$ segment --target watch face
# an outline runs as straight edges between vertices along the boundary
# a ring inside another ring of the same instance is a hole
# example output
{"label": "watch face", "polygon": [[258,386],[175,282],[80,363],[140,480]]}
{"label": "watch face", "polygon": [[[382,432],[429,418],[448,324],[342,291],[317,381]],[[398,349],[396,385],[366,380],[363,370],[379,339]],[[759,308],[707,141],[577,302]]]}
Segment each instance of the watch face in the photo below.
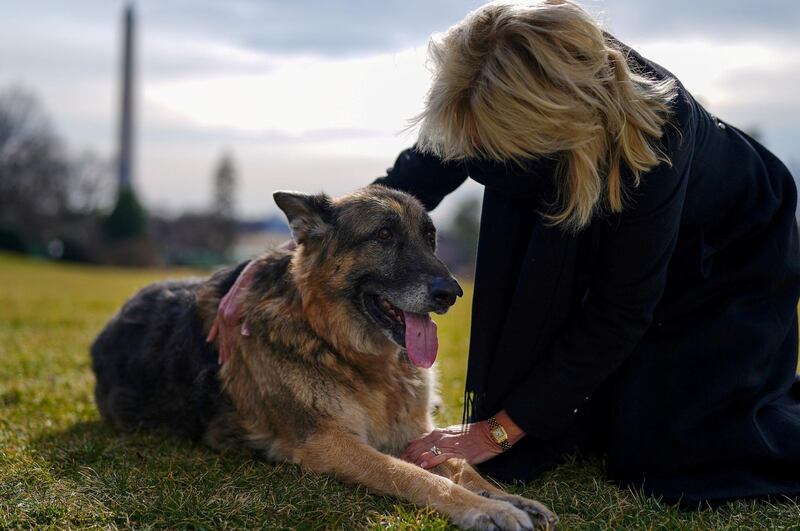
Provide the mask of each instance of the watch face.
{"label": "watch face", "polygon": [[496,440],[498,441],[503,439],[505,434],[502,428],[499,427],[492,430],[491,431],[492,437]]}

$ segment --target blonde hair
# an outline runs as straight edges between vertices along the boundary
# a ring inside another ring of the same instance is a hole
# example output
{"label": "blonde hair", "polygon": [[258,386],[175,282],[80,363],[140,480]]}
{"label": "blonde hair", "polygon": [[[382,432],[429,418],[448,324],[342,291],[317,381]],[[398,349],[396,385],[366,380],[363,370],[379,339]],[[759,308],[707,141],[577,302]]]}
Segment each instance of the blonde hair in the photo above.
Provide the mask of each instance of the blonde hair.
{"label": "blonde hair", "polygon": [[477,157],[521,163],[525,159],[545,156],[560,157],[558,211],[545,214],[549,222],[575,232],[587,225],[598,208],[622,212],[625,192],[621,176],[621,164],[626,164],[637,187],[642,173],[668,159],[657,147],[676,90],[673,79],[657,81],[632,70],[616,43],[605,36],[597,22],[579,6],[567,0],[546,0],[534,3],[518,4],[503,2],[489,3],[473,12],[439,39],[432,39],[429,48],[434,76],[424,111],[411,122],[420,126],[418,149],[451,160]]}

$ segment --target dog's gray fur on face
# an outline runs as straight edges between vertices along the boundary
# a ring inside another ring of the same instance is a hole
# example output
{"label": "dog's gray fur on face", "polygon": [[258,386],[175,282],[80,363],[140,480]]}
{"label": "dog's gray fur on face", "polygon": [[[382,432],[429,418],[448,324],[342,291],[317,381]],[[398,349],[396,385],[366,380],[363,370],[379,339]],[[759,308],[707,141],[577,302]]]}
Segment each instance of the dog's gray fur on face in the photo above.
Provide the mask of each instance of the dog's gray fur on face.
{"label": "dog's gray fur on face", "polygon": [[426,276],[418,282],[413,283],[401,289],[391,289],[381,290],[380,294],[384,296],[397,307],[406,311],[421,314],[432,312],[441,313],[445,313],[446,309],[440,308],[438,305],[432,304],[428,286],[429,277]]}

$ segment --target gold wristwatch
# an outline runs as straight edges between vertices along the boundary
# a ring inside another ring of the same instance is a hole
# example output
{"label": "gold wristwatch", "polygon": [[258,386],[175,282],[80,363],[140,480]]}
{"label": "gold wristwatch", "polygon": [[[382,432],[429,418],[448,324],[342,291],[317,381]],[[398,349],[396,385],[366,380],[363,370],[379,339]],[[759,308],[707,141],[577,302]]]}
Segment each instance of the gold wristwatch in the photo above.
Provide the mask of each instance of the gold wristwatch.
{"label": "gold wristwatch", "polygon": [[499,424],[494,416],[493,416],[488,419],[489,432],[492,439],[505,451],[509,450],[511,447],[508,440],[508,435],[503,426]]}

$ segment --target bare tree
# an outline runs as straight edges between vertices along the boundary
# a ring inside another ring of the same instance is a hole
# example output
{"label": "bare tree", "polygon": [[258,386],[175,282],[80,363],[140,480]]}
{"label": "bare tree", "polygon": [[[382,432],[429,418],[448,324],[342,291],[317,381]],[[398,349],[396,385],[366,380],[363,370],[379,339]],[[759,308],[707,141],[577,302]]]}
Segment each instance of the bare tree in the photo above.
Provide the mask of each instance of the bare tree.
{"label": "bare tree", "polygon": [[112,172],[113,168],[108,160],[102,158],[92,151],[85,151],[70,161],[70,186],[68,191],[67,200],[70,210],[77,213],[90,214],[109,209],[114,203],[115,190]]}
{"label": "bare tree", "polygon": [[0,91],[0,224],[23,227],[27,230],[40,232],[67,210],[67,193],[69,186],[69,165],[61,142],[54,133],[50,123],[34,94],[19,87],[14,87]]}
{"label": "bare tree", "polygon": [[68,155],[61,139],[57,136],[47,115],[34,94],[25,88],[15,86],[0,90],[0,234],[0,247],[39,253],[54,244],[65,250],[57,256],[81,257],[88,259],[98,255],[88,249],[95,247],[98,238],[97,211],[111,206],[112,182],[108,163],[89,151],[74,159]]}

